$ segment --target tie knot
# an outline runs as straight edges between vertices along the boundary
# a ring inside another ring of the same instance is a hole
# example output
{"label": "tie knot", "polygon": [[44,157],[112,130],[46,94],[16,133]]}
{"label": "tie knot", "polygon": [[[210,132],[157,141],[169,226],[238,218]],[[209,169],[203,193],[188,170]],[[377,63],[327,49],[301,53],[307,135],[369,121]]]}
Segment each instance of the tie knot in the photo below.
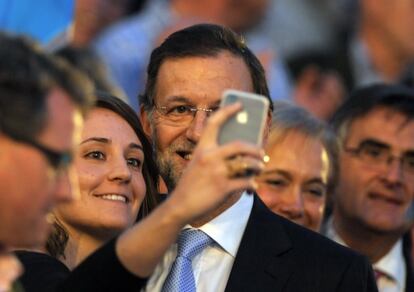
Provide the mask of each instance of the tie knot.
{"label": "tie knot", "polygon": [[207,234],[200,230],[184,230],[179,236],[177,241],[178,247],[178,251],[177,256],[185,257],[191,260],[198,254],[206,247],[212,243],[213,241]]}
{"label": "tie knot", "polygon": [[377,269],[374,269],[374,273],[376,281],[378,281],[380,278],[387,277],[387,274]]}

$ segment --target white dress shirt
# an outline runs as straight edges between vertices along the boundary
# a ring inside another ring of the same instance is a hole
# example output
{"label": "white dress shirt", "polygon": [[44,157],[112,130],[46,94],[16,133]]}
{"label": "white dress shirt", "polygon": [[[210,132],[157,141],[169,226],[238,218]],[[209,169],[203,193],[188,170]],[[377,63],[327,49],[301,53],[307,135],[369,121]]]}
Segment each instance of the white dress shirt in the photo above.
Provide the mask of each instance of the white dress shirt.
{"label": "white dress shirt", "polygon": [[[211,221],[198,228],[210,236],[216,243],[204,249],[201,253],[194,257],[192,264],[197,291],[210,292],[217,292],[224,291],[245,229],[249,217],[253,206],[253,196],[244,192],[239,200],[232,206]],[[177,244],[173,244],[169,249],[164,256],[162,260],[157,266],[146,287],[141,291],[154,292],[160,291],[176,257],[177,251]],[[193,228],[189,225],[183,229]]]}
{"label": "white dress shirt", "polygon": [[[403,253],[402,243],[402,239],[399,239],[394,245],[390,251],[383,257],[380,260],[373,264],[373,268],[378,271],[385,274],[377,280],[377,284],[379,292],[405,292],[406,274],[406,268]],[[332,218],[328,221],[327,232],[327,237],[342,245],[347,246],[343,240],[337,233],[334,228],[332,222]]]}

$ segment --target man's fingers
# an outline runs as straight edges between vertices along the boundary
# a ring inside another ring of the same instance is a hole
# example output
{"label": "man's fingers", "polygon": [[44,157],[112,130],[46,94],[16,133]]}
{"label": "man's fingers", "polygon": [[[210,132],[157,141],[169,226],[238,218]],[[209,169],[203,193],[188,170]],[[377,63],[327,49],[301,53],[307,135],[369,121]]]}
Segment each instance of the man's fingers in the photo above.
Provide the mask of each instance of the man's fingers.
{"label": "man's fingers", "polygon": [[239,101],[235,103],[221,108],[209,118],[205,127],[203,133],[199,142],[199,144],[207,144],[209,145],[217,143],[217,139],[219,130],[224,123],[232,116],[242,109],[242,105]]}

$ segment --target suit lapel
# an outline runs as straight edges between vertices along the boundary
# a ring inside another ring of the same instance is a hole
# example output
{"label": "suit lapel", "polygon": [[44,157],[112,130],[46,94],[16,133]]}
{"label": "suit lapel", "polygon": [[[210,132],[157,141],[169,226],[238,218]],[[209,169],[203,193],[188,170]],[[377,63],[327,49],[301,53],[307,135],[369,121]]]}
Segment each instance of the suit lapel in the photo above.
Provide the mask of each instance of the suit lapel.
{"label": "suit lapel", "polygon": [[414,291],[414,271],[412,261],[411,253],[412,245],[411,236],[410,232],[407,232],[403,237],[403,255],[405,260],[406,270],[406,283],[405,291]]}
{"label": "suit lapel", "polygon": [[257,196],[255,196],[253,208],[242,239],[225,291],[261,291],[265,290],[282,291],[282,290],[293,270],[293,263],[289,254],[291,247],[291,242],[280,221],[277,216],[267,209]]}

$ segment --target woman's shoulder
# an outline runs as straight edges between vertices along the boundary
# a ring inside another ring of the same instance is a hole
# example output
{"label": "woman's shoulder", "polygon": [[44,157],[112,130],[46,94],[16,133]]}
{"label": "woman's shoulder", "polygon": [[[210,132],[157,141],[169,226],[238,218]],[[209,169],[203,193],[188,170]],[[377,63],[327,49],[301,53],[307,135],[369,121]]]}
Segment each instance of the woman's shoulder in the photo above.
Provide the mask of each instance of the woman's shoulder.
{"label": "woman's shoulder", "polygon": [[24,275],[18,280],[23,286],[26,292],[35,291],[56,291],[57,287],[70,275],[70,271],[62,262],[55,258],[44,253],[31,251],[15,251],[16,255],[24,266]]}

